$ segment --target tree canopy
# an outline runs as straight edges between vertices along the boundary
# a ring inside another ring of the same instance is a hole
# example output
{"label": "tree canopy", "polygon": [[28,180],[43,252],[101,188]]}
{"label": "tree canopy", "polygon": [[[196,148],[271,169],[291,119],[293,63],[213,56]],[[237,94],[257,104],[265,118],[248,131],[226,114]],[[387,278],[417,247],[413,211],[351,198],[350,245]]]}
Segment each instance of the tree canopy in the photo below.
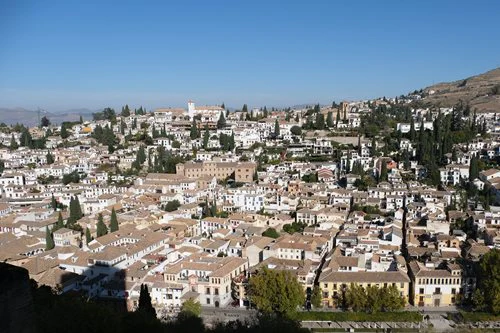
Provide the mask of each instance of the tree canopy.
{"label": "tree canopy", "polygon": [[479,262],[478,277],[478,287],[474,293],[473,300],[478,310],[486,310],[495,314],[500,314],[500,250],[494,249],[484,255]]}
{"label": "tree canopy", "polygon": [[249,297],[251,302],[256,306],[258,310],[264,313],[274,313],[280,316],[288,317],[292,316],[297,311],[298,307],[304,304],[305,300],[305,295],[302,287],[293,273],[289,271],[272,270],[265,267],[249,279]]}

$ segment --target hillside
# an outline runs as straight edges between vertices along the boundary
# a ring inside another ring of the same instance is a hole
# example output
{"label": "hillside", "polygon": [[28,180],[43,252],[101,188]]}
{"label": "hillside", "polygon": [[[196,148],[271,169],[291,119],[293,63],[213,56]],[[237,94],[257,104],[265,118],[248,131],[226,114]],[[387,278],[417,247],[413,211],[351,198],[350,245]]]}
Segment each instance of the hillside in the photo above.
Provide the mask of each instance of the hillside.
{"label": "hillside", "polygon": [[426,96],[423,100],[425,104],[438,105],[442,107],[450,107],[457,104],[461,100],[465,103],[469,103],[472,109],[476,108],[478,112],[500,112],[500,68],[475,76],[470,77],[466,79],[445,83],[441,83],[425,88],[424,91]]}
{"label": "hillside", "polygon": [[[38,125],[38,116],[37,111],[29,110],[22,108],[0,108],[0,123],[4,123],[10,125],[14,124],[19,123],[23,124],[27,126],[34,126]],[[45,112],[41,113],[40,117],[47,116],[52,124],[59,124],[65,121],[78,121],[81,114],[83,119],[87,120],[92,118],[92,113],[90,110],[82,109],[76,109],[74,110],[70,110],[60,113],[55,113]]]}

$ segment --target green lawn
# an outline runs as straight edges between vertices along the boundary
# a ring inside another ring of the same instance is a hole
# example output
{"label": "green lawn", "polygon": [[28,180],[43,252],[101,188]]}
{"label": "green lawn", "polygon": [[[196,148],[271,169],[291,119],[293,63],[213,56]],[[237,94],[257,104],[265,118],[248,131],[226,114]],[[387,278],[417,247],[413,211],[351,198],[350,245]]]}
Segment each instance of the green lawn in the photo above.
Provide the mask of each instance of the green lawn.
{"label": "green lawn", "polygon": [[470,312],[460,311],[460,314],[463,319],[464,322],[468,322],[489,321],[500,321],[500,315],[495,315],[490,313],[482,312]]}
{"label": "green lawn", "polygon": [[418,322],[422,322],[422,315],[417,312],[381,312],[375,313],[353,312],[314,312],[301,312],[297,313],[296,318],[297,320],[306,321],[336,321],[340,322],[344,321],[363,322]]}

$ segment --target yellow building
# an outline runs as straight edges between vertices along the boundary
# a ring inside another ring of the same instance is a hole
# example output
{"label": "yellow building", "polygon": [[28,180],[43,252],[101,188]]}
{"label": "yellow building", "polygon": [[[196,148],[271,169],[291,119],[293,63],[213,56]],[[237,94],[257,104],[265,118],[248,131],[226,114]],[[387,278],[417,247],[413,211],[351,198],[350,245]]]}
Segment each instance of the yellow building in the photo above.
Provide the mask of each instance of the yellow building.
{"label": "yellow building", "polygon": [[346,272],[330,271],[328,272],[323,272],[319,279],[319,286],[322,292],[323,304],[326,307],[332,307],[336,306],[338,300],[342,297],[342,293],[353,283],[361,286],[365,288],[372,286],[376,286],[380,288],[392,286],[396,286],[400,292],[400,295],[404,297],[406,302],[408,301],[408,296],[410,279],[406,273],[401,271],[368,272],[364,271],[360,272]]}
{"label": "yellow building", "polygon": [[189,161],[185,163],[180,163],[176,165],[176,174],[191,178],[198,178],[208,176],[215,177],[219,180],[223,180],[230,176],[234,173],[234,178],[236,182],[252,182],[256,167],[256,163],[252,162],[216,162],[212,161],[196,162]]}
{"label": "yellow building", "polygon": [[460,266],[456,264],[449,264],[445,267],[441,269],[426,266],[420,262],[414,261],[409,264],[410,268],[409,274],[413,285],[410,302],[416,306],[432,306],[434,307],[454,305],[458,300],[458,296],[462,293],[462,270]]}

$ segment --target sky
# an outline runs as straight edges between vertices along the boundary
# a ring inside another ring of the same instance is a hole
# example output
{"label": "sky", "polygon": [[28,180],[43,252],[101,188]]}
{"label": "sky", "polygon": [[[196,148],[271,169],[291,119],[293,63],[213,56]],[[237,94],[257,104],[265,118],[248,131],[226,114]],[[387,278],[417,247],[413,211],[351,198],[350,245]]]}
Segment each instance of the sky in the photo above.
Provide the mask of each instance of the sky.
{"label": "sky", "polygon": [[118,108],[125,104],[135,107],[142,105],[148,108],[185,106],[190,99],[201,105],[222,104],[232,107],[287,106],[309,103],[329,104],[333,101],[366,99],[384,96],[396,96],[440,82],[462,79],[500,66],[500,39],[498,35],[500,18],[500,0],[410,1],[383,0],[351,1],[272,1],[227,1],[211,0],[153,1],[1,0],[0,5],[0,107],[40,108],[52,112],[78,108],[101,109],[108,106]]}

